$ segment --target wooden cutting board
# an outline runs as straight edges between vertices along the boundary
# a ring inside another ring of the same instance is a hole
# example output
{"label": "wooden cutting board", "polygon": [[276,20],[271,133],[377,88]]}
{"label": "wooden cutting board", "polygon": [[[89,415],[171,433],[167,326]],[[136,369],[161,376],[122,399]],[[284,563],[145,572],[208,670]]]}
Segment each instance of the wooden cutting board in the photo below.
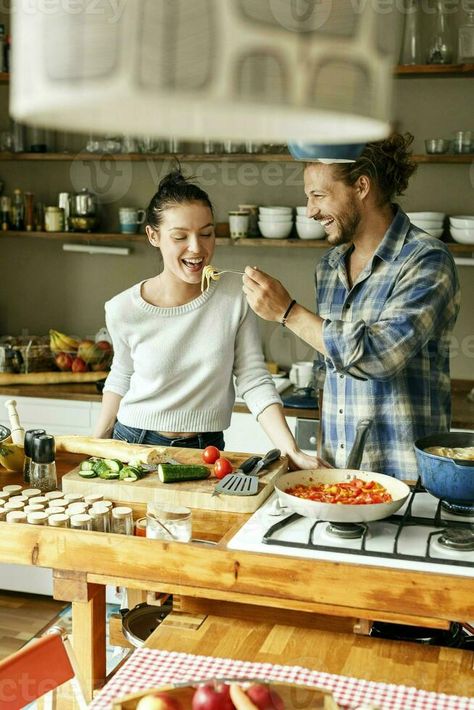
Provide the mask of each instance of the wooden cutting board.
{"label": "wooden cutting board", "polygon": [[[270,466],[259,478],[259,486],[257,494],[252,496],[233,496],[222,494],[212,496],[217,479],[212,476],[208,479],[204,480],[165,484],[161,483],[156,473],[149,474],[143,479],[133,482],[114,480],[104,480],[99,478],[87,479],[78,474],[79,466],[62,477],[62,488],[65,493],[79,493],[83,495],[100,492],[106,500],[142,503],[152,501],[201,509],[243,513],[256,511],[273,490],[273,483],[277,476],[287,471],[287,459],[284,457]],[[170,457],[184,464],[202,464],[201,450],[174,447],[167,450]],[[231,461],[235,468],[252,454],[236,453],[226,451],[224,456]],[[209,466],[212,472],[213,466]]]}

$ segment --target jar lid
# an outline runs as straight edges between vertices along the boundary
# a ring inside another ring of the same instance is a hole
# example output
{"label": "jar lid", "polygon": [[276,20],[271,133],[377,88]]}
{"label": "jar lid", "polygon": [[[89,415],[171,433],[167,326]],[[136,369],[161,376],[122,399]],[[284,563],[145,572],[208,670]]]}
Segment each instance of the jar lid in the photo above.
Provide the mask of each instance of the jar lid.
{"label": "jar lid", "polygon": [[64,499],[69,502],[67,503],[78,502],[83,501],[83,495],[76,493],[69,493],[64,495]]}
{"label": "jar lid", "polygon": [[0,491],[0,502],[3,502],[9,499],[10,497],[10,493],[6,491]]}
{"label": "jar lid", "polygon": [[109,510],[113,508],[113,504],[112,501],[108,500],[104,500],[100,502],[106,506]]}
{"label": "jar lid", "polygon": [[53,436],[44,434],[34,437],[33,442],[33,450],[31,458],[34,463],[46,464],[55,462],[55,441]]}
{"label": "jar lid", "polygon": [[37,436],[41,435],[46,434],[46,430],[37,428],[39,429],[33,429],[25,431],[24,444],[24,448],[25,456],[31,458],[33,449],[32,447],[33,439]]}
{"label": "jar lid", "polygon": [[28,489],[25,489],[22,491],[22,495],[29,499],[29,498],[42,496],[41,495],[41,490],[37,488],[32,488]]}
{"label": "jar lid", "polygon": [[20,492],[22,490],[22,486],[21,485],[13,484],[9,484],[11,485],[6,485],[3,487],[3,491],[8,493],[9,495],[13,495]]}
{"label": "jar lid", "polygon": [[55,490],[57,491],[50,491],[46,493],[45,492],[45,496],[48,500],[52,501],[51,500],[59,499],[63,497],[63,492],[61,491]]}
{"label": "jar lid", "polygon": [[26,522],[27,518],[26,514],[22,511],[11,511],[6,514],[6,522],[9,523],[21,523]]}
{"label": "jar lid", "polygon": [[66,527],[69,525],[69,517],[64,514],[54,514],[49,516],[48,521],[49,526]]}
{"label": "jar lid", "polygon": [[84,497],[84,501],[91,504],[102,501],[104,495],[100,494],[90,494],[85,496]]}
{"label": "jar lid", "polygon": [[36,511],[38,512],[34,512],[28,513],[27,519],[29,524],[41,524],[46,523],[48,519],[48,515],[43,511]]}
{"label": "jar lid", "polygon": [[61,514],[65,513],[65,508],[61,506],[52,506],[50,507],[45,509],[45,511],[48,515],[49,516],[56,514]]}
{"label": "jar lid", "polygon": [[12,496],[9,498],[9,502],[13,502],[26,504],[28,500],[28,498],[23,495],[14,495],[16,496]]}
{"label": "jar lid", "polygon": [[86,513],[88,509],[88,507],[85,503],[77,502],[76,503],[72,503],[67,506],[67,509],[68,513],[73,515],[75,514],[79,514]]}
{"label": "jar lid", "polygon": [[94,503],[89,512],[89,514],[93,517],[101,515],[104,515],[109,513],[109,508],[105,505],[104,505],[100,502]]}
{"label": "jar lid", "polygon": [[26,505],[22,502],[18,502],[20,501],[15,502],[7,501],[4,506],[6,510],[13,511],[18,511],[23,510],[24,506]]}
{"label": "jar lid", "polygon": [[44,509],[44,505],[42,504],[30,504],[25,506],[24,511],[26,513],[43,511]]}
{"label": "jar lid", "polygon": [[40,504],[44,506],[49,503],[48,499],[43,495],[39,495],[41,496],[35,496],[30,498],[28,501],[30,505],[35,504]]}
{"label": "jar lid", "polygon": [[128,516],[132,514],[132,510],[131,508],[126,506],[121,506],[123,507],[117,507],[112,509],[112,516],[115,518],[123,518]]}
{"label": "jar lid", "polygon": [[72,515],[70,519],[71,526],[73,527],[85,524],[91,522],[92,520],[91,516],[85,513],[81,513],[83,514]]}

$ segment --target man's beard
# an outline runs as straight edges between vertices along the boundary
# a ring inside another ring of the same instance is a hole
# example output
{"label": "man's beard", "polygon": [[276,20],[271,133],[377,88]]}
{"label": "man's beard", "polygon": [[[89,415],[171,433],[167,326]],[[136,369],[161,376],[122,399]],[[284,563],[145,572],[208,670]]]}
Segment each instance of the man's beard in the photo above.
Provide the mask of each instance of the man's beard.
{"label": "man's beard", "polygon": [[359,226],[361,219],[360,213],[355,209],[351,209],[353,210],[342,218],[340,222],[336,222],[339,229],[338,233],[327,236],[328,241],[333,247],[352,242],[358,226]]}

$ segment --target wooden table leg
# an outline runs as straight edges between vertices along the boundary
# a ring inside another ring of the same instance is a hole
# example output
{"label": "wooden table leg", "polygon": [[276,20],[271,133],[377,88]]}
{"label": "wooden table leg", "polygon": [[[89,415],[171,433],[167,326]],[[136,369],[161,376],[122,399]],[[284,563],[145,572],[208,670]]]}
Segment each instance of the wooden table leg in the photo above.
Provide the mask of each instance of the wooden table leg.
{"label": "wooden table leg", "polygon": [[105,586],[87,583],[85,574],[81,573],[54,571],[54,598],[72,602],[72,645],[79,669],[87,701],[91,701],[94,689],[103,685],[106,675],[106,625],[105,602]]}

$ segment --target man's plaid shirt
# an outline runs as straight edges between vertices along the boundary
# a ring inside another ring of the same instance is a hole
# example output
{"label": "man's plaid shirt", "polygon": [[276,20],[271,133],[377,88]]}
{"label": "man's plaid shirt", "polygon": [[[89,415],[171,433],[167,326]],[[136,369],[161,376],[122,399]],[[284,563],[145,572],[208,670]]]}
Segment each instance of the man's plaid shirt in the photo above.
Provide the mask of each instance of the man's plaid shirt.
{"label": "man's plaid shirt", "polygon": [[349,289],[345,260],[351,245],[336,247],[322,258],[316,269],[317,312],[324,319],[323,338],[329,356],[318,355],[315,364],[317,388],[324,388],[322,423],[323,431],[323,448],[320,455],[337,467],[344,467],[353,441],[358,420],[367,417],[373,420],[361,466],[365,470],[384,473],[403,479],[416,479],[418,475],[413,445],[416,439],[431,433],[449,431],[450,419],[449,339],[459,310],[460,296],[459,283],[453,258],[444,244],[415,227],[401,209],[394,205],[395,216],[375,254],[359,276],[353,288]]}

